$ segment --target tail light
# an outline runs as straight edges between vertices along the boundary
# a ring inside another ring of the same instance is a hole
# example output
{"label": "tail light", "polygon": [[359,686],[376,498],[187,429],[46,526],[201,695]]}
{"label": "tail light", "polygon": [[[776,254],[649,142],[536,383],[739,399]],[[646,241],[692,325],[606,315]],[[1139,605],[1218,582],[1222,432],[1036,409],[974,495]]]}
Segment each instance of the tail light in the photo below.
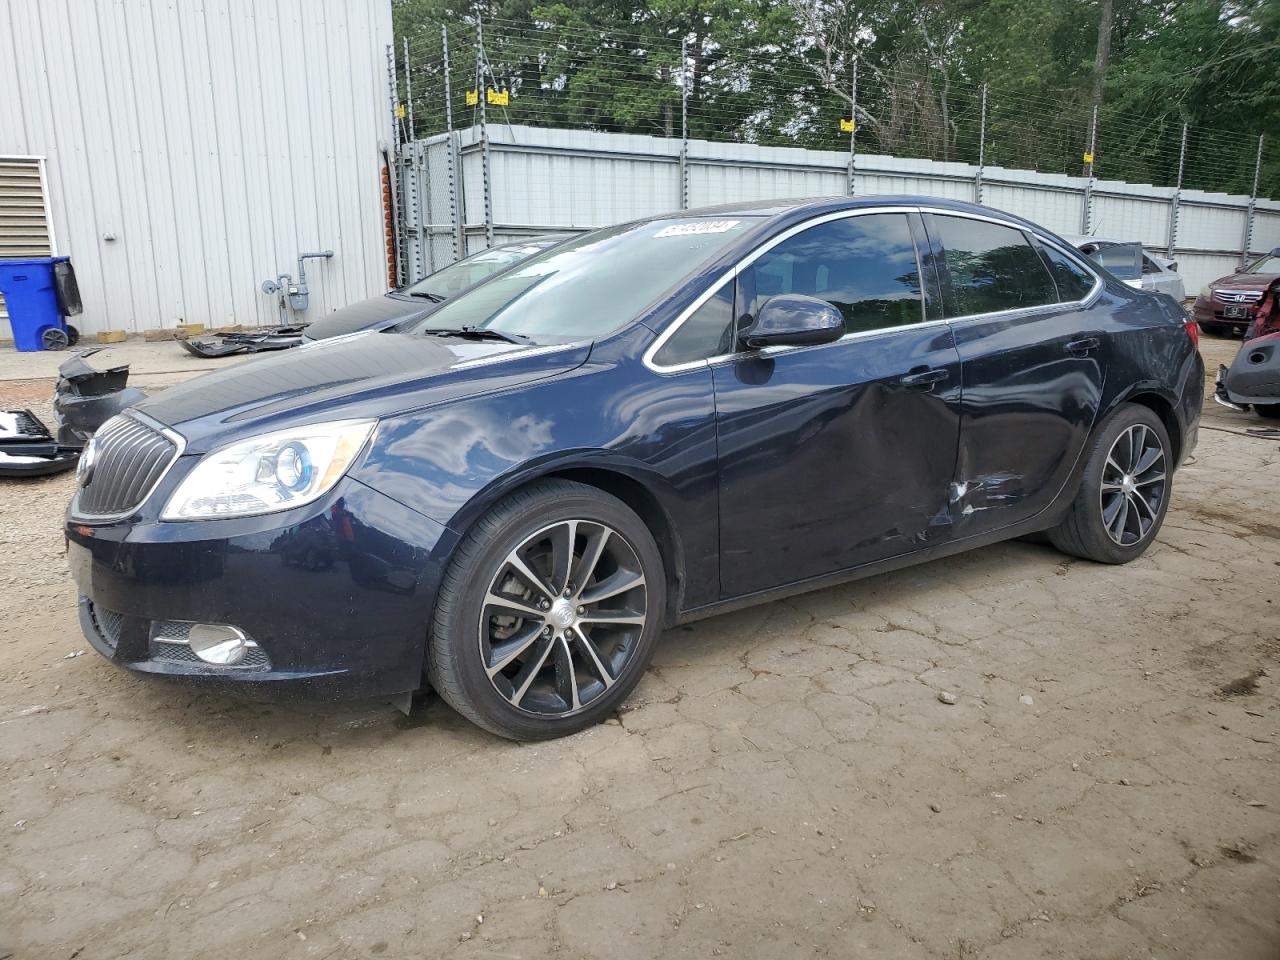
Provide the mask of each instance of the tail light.
{"label": "tail light", "polygon": [[1191,319],[1186,319],[1183,325],[1195,349],[1199,350],[1199,328],[1197,322]]}

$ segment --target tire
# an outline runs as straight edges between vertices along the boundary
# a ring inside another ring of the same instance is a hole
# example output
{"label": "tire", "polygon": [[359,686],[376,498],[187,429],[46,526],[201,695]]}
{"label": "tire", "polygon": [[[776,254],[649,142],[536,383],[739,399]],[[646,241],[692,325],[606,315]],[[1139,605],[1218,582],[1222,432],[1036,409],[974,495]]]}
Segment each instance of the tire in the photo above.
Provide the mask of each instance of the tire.
{"label": "tire", "polygon": [[80,339],[80,333],[77,327],[69,324],[65,327],[68,335],[69,346],[73,346],[77,345]]}
{"label": "tire", "polygon": [[1221,336],[1223,333],[1223,325],[1215,323],[1199,322],[1198,325],[1203,333],[1210,336]]}
{"label": "tire", "polygon": [[1268,419],[1280,419],[1280,403],[1271,403],[1269,404],[1254,404],[1253,409],[1262,417]]}
{"label": "tire", "polygon": [[[1159,531],[1167,511],[1171,486],[1173,461],[1168,433],[1161,419],[1148,407],[1129,403],[1118,410],[1094,433],[1078,492],[1063,522],[1049,531],[1050,540],[1059,551],[1101,563],[1117,564],[1130,562],[1146,551]],[[1141,439],[1136,470],[1132,469],[1134,440]],[[1148,465],[1143,465],[1158,443],[1159,456]]]}
{"label": "tire", "polygon": [[60,351],[69,347],[70,339],[68,333],[60,328],[50,327],[43,330],[41,334],[42,348],[47,351]]}
{"label": "tire", "polygon": [[642,520],[620,500],[593,487],[569,480],[539,481],[505,499],[482,517],[459,545],[442,581],[427,648],[427,676],[434,689],[460,714],[490,732],[516,741],[562,737],[596,724],[615,712],[643,675],[662,630],[666,599],[663,561],[653,535]]}

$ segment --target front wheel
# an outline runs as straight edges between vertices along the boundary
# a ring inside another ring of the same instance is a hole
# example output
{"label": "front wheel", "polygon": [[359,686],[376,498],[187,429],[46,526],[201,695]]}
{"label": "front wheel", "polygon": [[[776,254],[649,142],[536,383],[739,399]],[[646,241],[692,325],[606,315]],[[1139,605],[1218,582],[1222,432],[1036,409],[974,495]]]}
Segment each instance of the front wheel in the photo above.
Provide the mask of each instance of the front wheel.
{"label": "front wheel", "polygon": [[1253,408],[1261,417],[1269,419],[1280,419],[1280,403],[1272,403],[1270,404],[1254,404]]}
{"label": "front wheel", "polygon": [[621,501],[595,488],[574,482],[558,480],[537,483],[509,497],[480,519],[458,549],[442,583],[428,649],[427,672],[434,689],[459,713],[493,733],[516,740],[546,739],[570,734],[596,723],[615,711],[641,678],[661,631],[665,604],[665,577],[659,549],[644,522]]}
{"label": "front wheel", "polygon": [[1066,553],[1104,563],[1126,563],[1140,556],[1153,541],[1167,512],[1173,467],[1167,430],[1159,417],[1145,405],[1129,404],[1117,411],[1094,436],[1078,493],[1062,523],[1048,532],[1053,546]]}

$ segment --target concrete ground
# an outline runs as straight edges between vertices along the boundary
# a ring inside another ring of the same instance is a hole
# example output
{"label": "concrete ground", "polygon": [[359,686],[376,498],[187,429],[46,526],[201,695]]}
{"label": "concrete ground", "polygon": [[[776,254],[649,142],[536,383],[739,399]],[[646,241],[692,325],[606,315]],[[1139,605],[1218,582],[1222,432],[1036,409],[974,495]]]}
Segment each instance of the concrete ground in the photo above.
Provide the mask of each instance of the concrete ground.
{"label": "concrete ground", "polygon": [[[1117,569],[1069,559],[1042,545],[1014,543],[672,630],[626,710],[611,722],[561,742],[518,746],[481,733],[438,703],[408,720],[381,703],[288,707],[253,705],[136,679],[106,664],[79,637],[59,525],[71,478],[0,484],[0,941],[18,958],[636,957],[1122,958],[1277,959],[1280,947],[1280,526],[1275,519],[1280,438],[1250,432],[1268,423],[1209,404],[1198,452],[1178,475],[1172,508],[1156,546],[1133,565]],[[0,354],[0,406],[41,402],[51,391],[49,359]],[[142,385],[158,386],[209,366],[168,345],[126,345]],[[1206,341],[1209,368],[1234,354],[1236,341]]]}

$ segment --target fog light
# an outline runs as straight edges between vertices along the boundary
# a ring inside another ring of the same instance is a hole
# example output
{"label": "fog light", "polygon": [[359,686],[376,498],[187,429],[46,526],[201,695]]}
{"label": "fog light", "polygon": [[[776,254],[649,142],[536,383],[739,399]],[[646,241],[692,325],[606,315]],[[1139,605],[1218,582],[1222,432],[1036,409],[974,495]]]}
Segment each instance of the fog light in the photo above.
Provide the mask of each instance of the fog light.
{"label": "fog light", "polygon": [[246,656],[252,644],[241,630],[231,626],[208,624],[192,624],[188,636],[188,643],[193,653],[202,660],[208,663],[221,666],[231,666],[240,663]]}

